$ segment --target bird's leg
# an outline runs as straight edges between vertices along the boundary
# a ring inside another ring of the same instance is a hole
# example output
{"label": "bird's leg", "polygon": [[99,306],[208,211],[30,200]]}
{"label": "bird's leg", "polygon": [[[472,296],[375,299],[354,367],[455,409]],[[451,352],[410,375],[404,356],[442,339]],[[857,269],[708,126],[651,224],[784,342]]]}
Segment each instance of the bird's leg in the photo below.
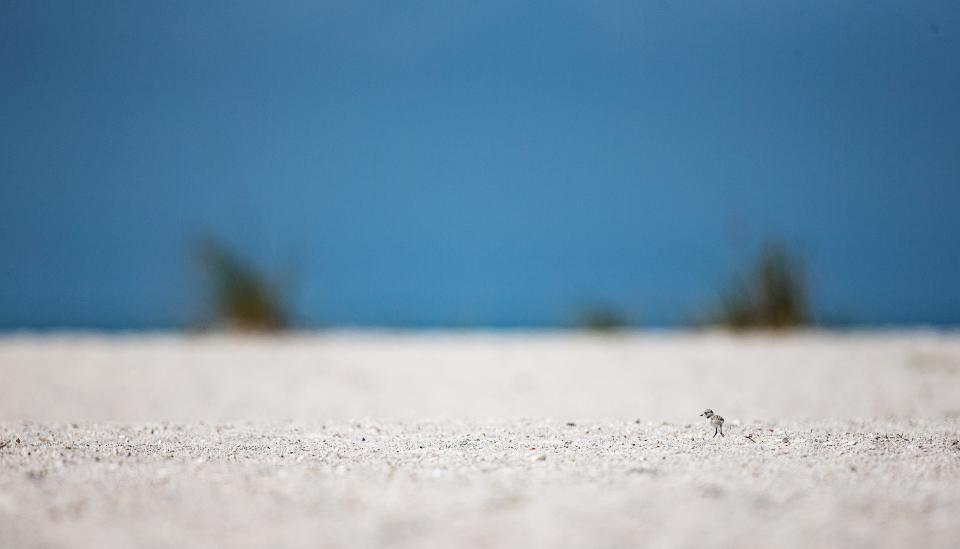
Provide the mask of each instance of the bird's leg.
{"label": "bird's leg", "polygon": [[715,438],[716,437],[718,432],[716,427],[715,429],[715,433],[712,438]]}
{"label": "bird's leg", "polygon": [[719,428],[719,432],[722,437],[725,437],[724,433],[722,431],[722,424]]}

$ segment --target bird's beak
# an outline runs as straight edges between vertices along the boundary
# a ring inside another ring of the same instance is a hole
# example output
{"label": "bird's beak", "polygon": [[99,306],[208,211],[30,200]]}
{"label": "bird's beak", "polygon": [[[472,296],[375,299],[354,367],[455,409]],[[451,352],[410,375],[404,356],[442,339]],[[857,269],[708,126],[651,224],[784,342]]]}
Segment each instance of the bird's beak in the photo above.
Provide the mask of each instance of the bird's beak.
{"label": "bird's beak", "polygon": [[700,417],[703,417],[704,415],[704,413],[702,413],[701,412]]}

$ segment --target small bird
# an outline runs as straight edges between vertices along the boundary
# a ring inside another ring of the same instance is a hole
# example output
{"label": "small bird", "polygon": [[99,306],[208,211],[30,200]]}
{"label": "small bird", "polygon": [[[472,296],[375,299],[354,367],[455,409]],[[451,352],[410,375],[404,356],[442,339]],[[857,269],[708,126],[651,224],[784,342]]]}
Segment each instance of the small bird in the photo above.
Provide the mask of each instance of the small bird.
{"label": "small bird", "polygon": [[705,417],[707,420],[709,425],[713,427],[715,430],[713,437],[714,439],[718,433],[723,437],[725,437],[722,428],[724,421],[723,417],[717,415],[710,409],[706,409],[701,415],[701,417]]}

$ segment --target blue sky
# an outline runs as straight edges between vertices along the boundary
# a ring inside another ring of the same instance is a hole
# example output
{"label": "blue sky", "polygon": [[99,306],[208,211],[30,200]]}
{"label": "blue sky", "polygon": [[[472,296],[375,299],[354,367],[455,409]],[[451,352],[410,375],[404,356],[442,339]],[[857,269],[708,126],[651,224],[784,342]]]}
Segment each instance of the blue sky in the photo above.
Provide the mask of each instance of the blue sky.
{"label": "blue sky", "polygon": [[202,293],[191,248],[201,236],[219,237],[285,282],[295,318],[303,325],[492,326],[567,326],[587,307],[614,306],[638,324],[671,325],[688,322],[716,303],[717,291],[768,237],[781,238],[806,259],[817,317],[868,324],[960,324],[960,9],[955,1],[639,2],[64,2],[0,1],[0,327],[164,328],[189,325],[203,316]]}

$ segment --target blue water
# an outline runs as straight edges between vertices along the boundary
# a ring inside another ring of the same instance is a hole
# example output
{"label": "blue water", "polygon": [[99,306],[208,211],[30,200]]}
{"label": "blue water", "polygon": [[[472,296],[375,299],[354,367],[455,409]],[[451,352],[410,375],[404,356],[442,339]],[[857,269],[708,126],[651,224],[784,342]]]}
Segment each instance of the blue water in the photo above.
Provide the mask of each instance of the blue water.
{"label": "blue water", "polygon": [[191,248],[202,237],[222,238],[280,281],[298,325],[483,326],[570,326],[587,309],[615,308],[636,324],[673,325],[694,321],[717,304],[717,293],[767,238],[778,237],[805,258],[818,321],[866,324],[954,324],[960,322],[960,17],[956,2],[641,3],[511,2],[364,3],[0,2],[0,327],[158,328],[187,326],[204,318],[204,292]]}

